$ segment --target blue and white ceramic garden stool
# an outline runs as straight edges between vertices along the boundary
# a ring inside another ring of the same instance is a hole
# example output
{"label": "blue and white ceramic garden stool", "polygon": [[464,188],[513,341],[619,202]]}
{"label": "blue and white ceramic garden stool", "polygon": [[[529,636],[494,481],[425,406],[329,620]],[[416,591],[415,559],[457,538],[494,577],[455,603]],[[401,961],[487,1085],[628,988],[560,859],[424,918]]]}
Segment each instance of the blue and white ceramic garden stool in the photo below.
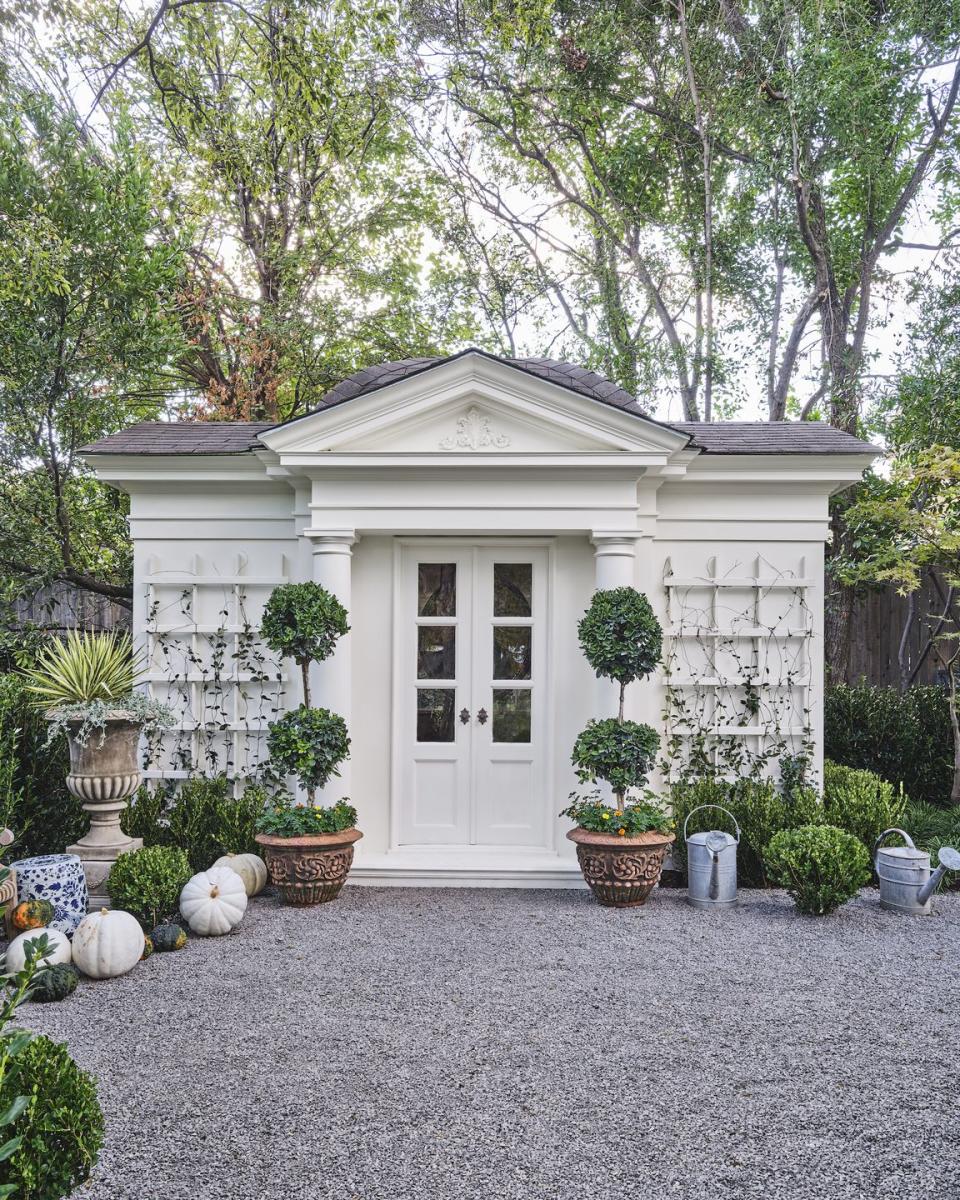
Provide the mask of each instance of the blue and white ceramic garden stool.
{"label": "blue and white ceramic garden stool", "polygon": [[88,893],[82,862],[76,854],[50,854],[20,860],[11,865],[16,869],[18,900],[45,899],[53,904],[56,914],[50,926],[70,936],[87,913]]}

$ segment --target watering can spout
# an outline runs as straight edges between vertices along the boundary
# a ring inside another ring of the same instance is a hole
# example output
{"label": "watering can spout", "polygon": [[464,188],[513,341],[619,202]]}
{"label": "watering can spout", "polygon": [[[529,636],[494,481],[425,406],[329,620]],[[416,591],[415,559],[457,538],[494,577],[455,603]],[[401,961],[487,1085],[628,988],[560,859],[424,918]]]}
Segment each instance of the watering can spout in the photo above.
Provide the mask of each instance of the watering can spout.
{"label": "watering can spout", "polygon": [[960,852],[950,847],[942,847],[938,853],[938,866],[927,881],[920,889],[917,896],[918,903],[922,905],[926,903],[936,891],[945,874],[949,871],[960,871]]}

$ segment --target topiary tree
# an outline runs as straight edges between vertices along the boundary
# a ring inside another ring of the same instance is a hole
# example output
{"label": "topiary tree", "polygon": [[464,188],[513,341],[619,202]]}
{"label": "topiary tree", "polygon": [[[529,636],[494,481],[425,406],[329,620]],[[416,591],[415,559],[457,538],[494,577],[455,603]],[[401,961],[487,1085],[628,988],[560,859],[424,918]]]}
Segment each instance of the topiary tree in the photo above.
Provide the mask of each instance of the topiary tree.
{"label": "topiary tree", "polygon": [[272,764],[284,774],[295,774],[306,791],[310,805],[314,805],[316,789],[325,785],[349,753],[350,738],[343,717],[324,708],[312,708],[310,704],[309,669],[311,663],[325,660],[334,652],[338,639],[349,631],[347,611],[335,596],[316,583],[283,584],[273,590],[266,605],[261,625],[261,635],[269,648],[297,662],[301,669],[304,703],[269,726],[267,745]]}
{"label": "topiary tree", "polygon": [[265,607],[261,623],[261,636],[268,647],[284,657],[292,658],[301,669],[304,705],[310,706],[309,669],[311,663],[324,661],[334,653],[337,641],[349,631],[347,611],[337,598],[318,583],[282,584],[273,590]]}
{"label": "topiary tree", "polygon": [[[662,647],[662,630],[647,597],[629,586],[596,592],[590,606],[577,627],[581,649],[598,676],[612,679],[620,685],[618,717],[591,721],[578,737],[572,751],[572,760],[581,783],[602,780],[610,784],[617,798],[617,812],[622,815],[625,809],[625,796],[630,789],[644,787],[659,745],[659,735],[648,725],[626,720],[624,716],[625,691],[628,684],[649,676],[659,663]],[[587,811],[583,805],[575,805],[566,812],[582,823]],[[637,833],[636,821],[618,822],[615,832],[624,830]],[[655,828],[653,810],[646,828]],[[589,806],[591,821],[597,805]],[[599,820],[607,819],[601,812]]]}

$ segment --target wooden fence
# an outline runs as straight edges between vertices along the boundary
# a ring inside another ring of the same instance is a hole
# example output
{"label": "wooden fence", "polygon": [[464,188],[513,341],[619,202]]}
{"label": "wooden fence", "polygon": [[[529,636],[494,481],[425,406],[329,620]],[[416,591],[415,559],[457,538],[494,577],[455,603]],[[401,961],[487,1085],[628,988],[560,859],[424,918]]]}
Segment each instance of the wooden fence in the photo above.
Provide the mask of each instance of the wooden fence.
{"label": "wooden fence", "polygon": [[[854,594],[849,630],[846,664],[827,672],[833,680],[854,683],[864,680],[874,684],[894,686],[902,689],[913,684],[945,684],[944,674],[933,651],[928,648],[931,633],[935,632],[947,592],[942,581],[929,581],[910,597],[900,596],[892,585]],[[943,627],[945,633],[957,629],[957,624],[950,623]]]}
{"label": "wooden fence", "polygon": [[77,588],[67,583],[57,582],[40,588],[33,596],[20,598],[12,603],[9,619],[14,627],[36,625],[52,632],[61,632],[72,628],[105,631],[117,628],[130,629],[131,611],[108,599]]}

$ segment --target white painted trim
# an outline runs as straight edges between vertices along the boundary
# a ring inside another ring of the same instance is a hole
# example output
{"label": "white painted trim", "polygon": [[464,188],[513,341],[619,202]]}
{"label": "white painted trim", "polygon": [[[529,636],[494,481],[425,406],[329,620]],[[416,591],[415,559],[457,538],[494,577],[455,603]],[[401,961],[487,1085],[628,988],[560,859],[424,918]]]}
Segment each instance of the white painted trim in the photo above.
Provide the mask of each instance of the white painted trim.
{"label": "white painted trim", "polygon": [[445,847],[412,850],[407,848],[383,854],[364,856],[359,846],[347,883],[362,886],[537,888],[582,889],[586,887],[577,861],[540,851],[521,854],[486,850],[480,853],[459,852]]}
{"label": "white painted trim", "polygon": [[259,441],[281,455],[317,438],[327,450],[364,435],[380,431],[399,421],[460,401],[476,400],[552,420],[556,425],[626,449],[659,450],[668,454],[685,449],[690,436],[659,425],[636,413],[627,412],[479,354],[468,354],[329,408],[312,413],[261,434]]}

